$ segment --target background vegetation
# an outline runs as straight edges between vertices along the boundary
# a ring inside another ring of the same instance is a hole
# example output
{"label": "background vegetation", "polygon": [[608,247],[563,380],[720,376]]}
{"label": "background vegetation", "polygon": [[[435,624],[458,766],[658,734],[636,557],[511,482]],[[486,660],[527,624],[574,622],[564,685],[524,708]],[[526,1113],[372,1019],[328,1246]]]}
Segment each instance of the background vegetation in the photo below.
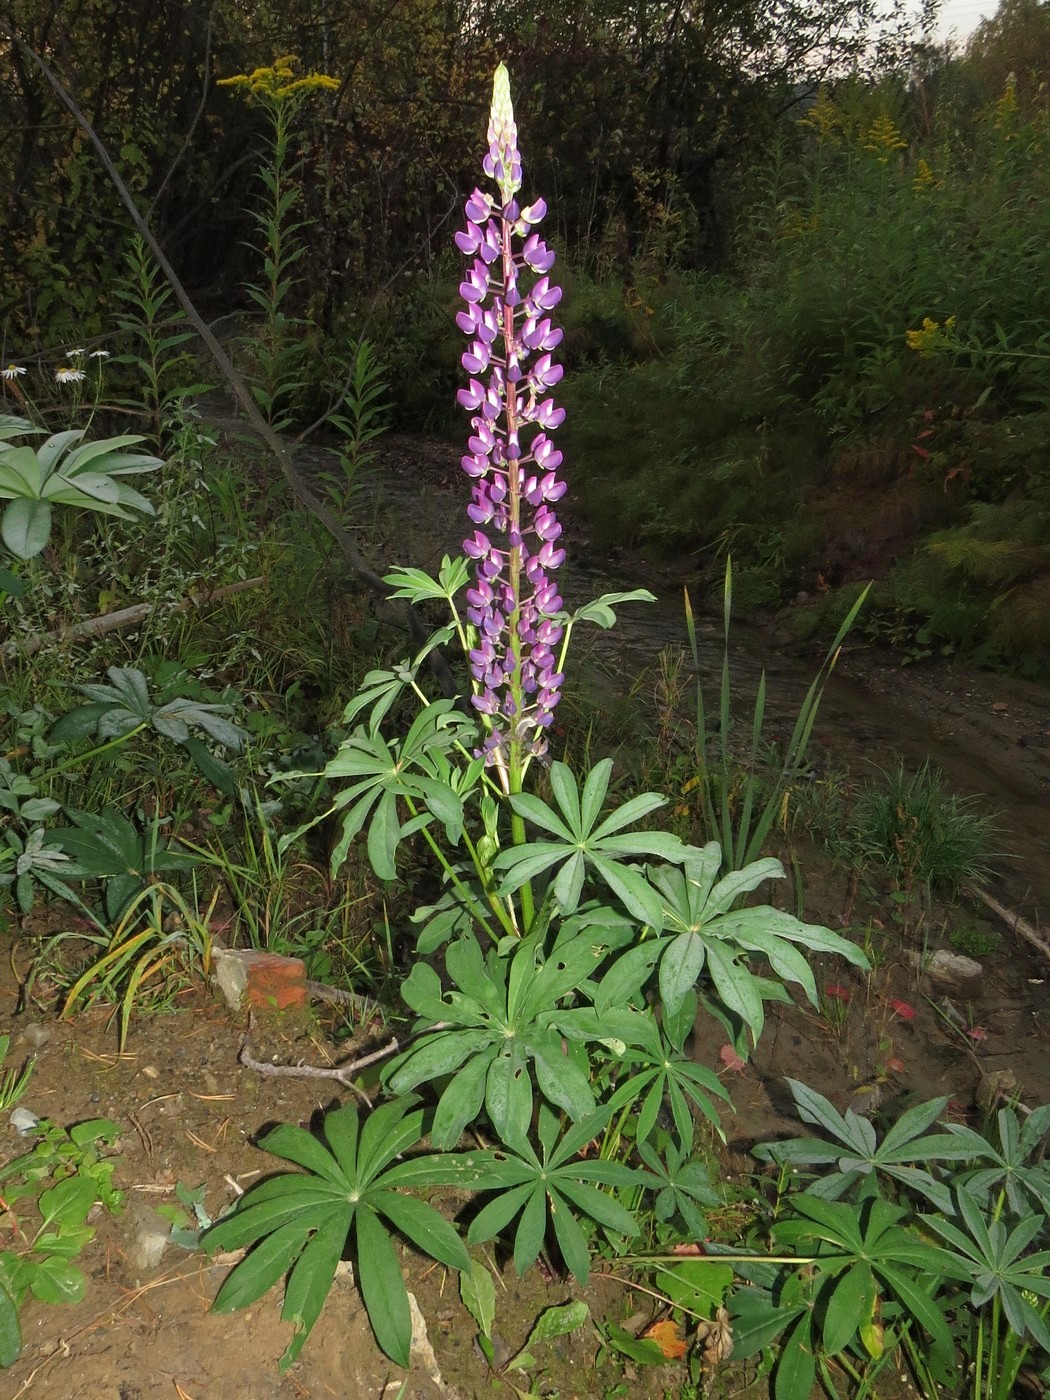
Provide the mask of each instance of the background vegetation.
{"label": "background vegetation", "polygon": [[[556,5],[365,4],[336,19],[318,5],[157,4],[144,19],[128,0],[7,1],[0,50],[0,176],[9,196],[0,215],[0,358],[26,363],[92,337],[110,337],[126,308],[115,293],[132,240],[127,219],[85,138],[30,55],[43,54],[99,132],[177,269],[223,328],[260,316],[252,294],[256,157],[269,139],[266,110],[219,82],[288,53],[336,82],[299,112],[289,162],[298,218],[309,231],[281,307],[306,354],[291,413],[308,422],[325,402],[321,370],[364,333],[380,345],[402,426],[442,428],[453,398],[455,274],[448,257],[489,72],[501,56],[514,73],[532,182],[548,193],[573,270],[566,305],[571,392],[569,440],[596,542],[706,561],[733,546],[739,601],[769,606],[808,595],[802,632],[838,622],[861,580],[880,580],[866,626],[913,657],[943,651],[1040,675],[1048,668],[1047,403],[1047,6],[1036,0],[1008,0],[960,54],[935,47],[899,13],[877,24],[868,0],[829,0],[802,8],[734,0],[715,6]],[[905,337],[928,327],[917,349]]]}

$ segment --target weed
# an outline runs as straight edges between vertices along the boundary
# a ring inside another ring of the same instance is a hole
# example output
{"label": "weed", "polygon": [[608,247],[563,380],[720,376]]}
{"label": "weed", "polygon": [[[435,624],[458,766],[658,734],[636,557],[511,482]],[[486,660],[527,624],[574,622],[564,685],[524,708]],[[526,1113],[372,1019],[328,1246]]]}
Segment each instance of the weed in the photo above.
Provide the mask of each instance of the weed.
{"label": "weed", "polygon": [[994,818],[979,811],[976,800],[949,793],[943,774],[927,762],[911,775],[900,761],[897,766],[862,784],[848,821],[850,837],[857,859],[869,868],[886,870],[905,894],[918,886],[929,892],[938,887],[956,890],[965,883],[984,883],[992,872],[990,842],[996,829]]}
{"label": "weed", "polygon": [[999,935],[971,921],[963,919],[951,927],[948,937],[949,946],[957,952],[972,958],[980,958],[990,956],[999,949],[1001,942]]}
{"label": "weed", "polygon": [[[78,1303],[87,1291],[84,1273],[72,1262],[94,1235],[94,1227],[87,1221],[97,1201],[114,1214],[121,1209],[123,1197],[111,1184],[115,1162],[104,1151],[118,1137],[119,1125],[109,1120],[89,1120],[67,1130],[44,1119],[33,1130],[39,1139],[32,1151],[8,1161],[0,1170],[0,1187],[8,1226],[12,1229],[16,1244],[0,1251],[0,1366],[8,1367],[18,1359],[23,1345],[18,1312],[28,1292],[43,1303]],[[27,1204],[40,1224],[25,1214]]]}

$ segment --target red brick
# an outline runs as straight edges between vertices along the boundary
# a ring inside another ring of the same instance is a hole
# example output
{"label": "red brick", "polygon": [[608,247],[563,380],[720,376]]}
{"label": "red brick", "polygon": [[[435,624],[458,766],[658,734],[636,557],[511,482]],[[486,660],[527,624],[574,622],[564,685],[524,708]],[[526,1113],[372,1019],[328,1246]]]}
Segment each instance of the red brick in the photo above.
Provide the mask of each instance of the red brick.
{"label": "red brick", "polygon": [[[243,970],[243,993],[241,1001],[254,1008],[275,1008],[281,1010],[304,1007],[307,1001],[306,970],[302,960],[263,951],[239,949],[235,950],[222,950],[221,959],[235,961]],[[242,978],[220,979],[224,984],[223,989],[230,999],[230,986],[239,986]]]}

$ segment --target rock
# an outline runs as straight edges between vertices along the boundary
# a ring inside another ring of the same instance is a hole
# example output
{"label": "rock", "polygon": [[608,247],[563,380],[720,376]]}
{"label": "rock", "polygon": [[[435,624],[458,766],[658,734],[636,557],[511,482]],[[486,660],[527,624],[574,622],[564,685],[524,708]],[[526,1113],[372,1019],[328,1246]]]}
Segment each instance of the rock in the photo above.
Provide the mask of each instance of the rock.
{"label": "rock", "polygon": [[939,987],[950,988],[965,999],[977,998],[981,993],[985,977],[985,971],[981,964],[972,958],[944,949],[939,949],[930,956],[914,955],[921,972]]}
{"label": "rock", "polygon": [[41,1049],[52,1038],[50,1029],[35,1023],[29,1023],[23,1028],[22,1035],[27,1045],[34,1051]]}
{"label": "rock", "polygon": [[974,1097],[976,1105],[986,1113],[991,1114],[1017,1098],[1019,1085],[1016,1076],[1012,1070],[1008,1068],[982,1075],[975,1091]]}
{"label": "rock", "polygon": [[134,1205],[125,1219],[129,1234],[126,1250],[129,1259],[135,1269],[142,1273],[148,1273],[158,1265],[169,1242],[170,1232],[170,1223],[149,1207],[140,1202]]}
{"label": "rock", "polygon": [[445,1384],[440,1372],[434,1351],[428,1335],[426,1323],[423,1317],[414,1294],[409,1291],[408,1296],[411,1319],[411,1358],[413,1365],[418,1365],[425,1373],[430,1381],[441,1391],[445,1391]]}
{"label": "rock", "polygon": [[22,1137],[36,1130],[40,1122],[40,1117],[30,1110],[23,1107],[17,1107],[11,1114],[9,1120],[10,1126],[16,1130]]}

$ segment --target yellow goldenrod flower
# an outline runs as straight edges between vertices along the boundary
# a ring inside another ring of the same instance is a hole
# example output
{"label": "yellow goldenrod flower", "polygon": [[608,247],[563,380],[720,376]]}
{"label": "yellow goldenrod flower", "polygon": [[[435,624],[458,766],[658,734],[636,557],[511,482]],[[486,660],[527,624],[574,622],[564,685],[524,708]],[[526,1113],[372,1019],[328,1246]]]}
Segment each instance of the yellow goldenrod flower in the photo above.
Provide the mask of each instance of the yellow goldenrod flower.
{"label": "yellow goldenrod flower", "polygon": [[251,96],[263,101],[282,102],[293,96],[304,96],[313,91],[338,89],[340,85],[338,79],[319,73],[309,73],[295,78],[295,69],[299,60],[293,55],[285,55],[275,59],[272,66],[256,68],[252,73],[237,75],[219,80],[217,85],[246,88]]}
{"label": "yellow goldenrod flower", "polygon": [[810,128],[815,131],[822,141],[837,137],[838,132],[842,125],[842,115],[822,86],[815,101],[804,115],[798,119],[798,125]]}
{"label": "yellow goldenrod flower", "polygon": [[1010,140],[1014,134],[1017,114],[1016,74],[1012,71],[1007,77],[1003,92],[995,105],[994,126],[1003,133],[1005,139]]}
{"label": "yellow goldenrod flower", "polygon": [[781,239],[794,238],[801,238],[816,231],[819,226],[819,216],[815,210],[804,216],[802,211],[797,208],[792,208],[776,229],[776,236]]}
{"label": "yellow goldenrod flower", "polygon": [[887,114],[883,113],[876,118],[862,139],[863,148],[874,153],[881,164],[886,164],[894,150],[906,149],[908,144],[893,121]]}
{"label": "yellow goldenrod flower", "polygon": [[951,347],[956,319],[955,315],[947,317],[943,324],[925,316],[920,329],[905,331],[907,347],[924,355],[931,355],[947,349]]}
{"label": "yellow goldenrod flower", "polygon": [[940,189],[944,183],[937,178],[925,159],[919,158],[912,181],[913,190],[920,192],[931,189]]}

